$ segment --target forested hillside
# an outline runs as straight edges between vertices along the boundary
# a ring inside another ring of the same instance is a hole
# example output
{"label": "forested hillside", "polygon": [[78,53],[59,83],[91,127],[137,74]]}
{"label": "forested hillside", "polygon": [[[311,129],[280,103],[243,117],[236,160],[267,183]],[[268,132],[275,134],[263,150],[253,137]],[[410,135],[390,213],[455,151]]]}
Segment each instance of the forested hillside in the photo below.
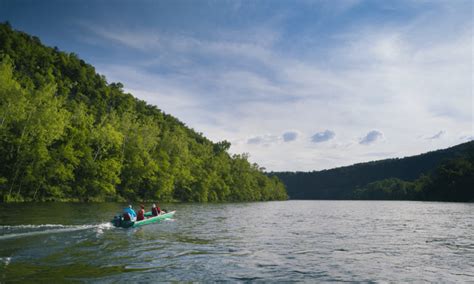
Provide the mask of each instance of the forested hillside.
{"label": "forested hillside", "polygon": [[82,60],[74,53],[67,53],[42,45],[38,38],[13,30],[8,23],[0,24],[0,200],[9,201],[75,200],[81,201],[128,200],[225,201],[241,201],[286,199],[287,195],[283,184],[275,177],[266,177],[257,164],[250,164],[245,155],[229,155],[227,151],[231,144],[226,141],[214,143],[173,117],[123,91],[121,83],[108,83],[105,77],[98,74],[93,67]]}
{"label": "forested hillside", "polygon": [[398,159],[390,159],[360,164],[328,170],[308,172],[283,172],[271,173],[268,175],[279,177],[286,185],[290,198],[295,199],[370,199],[403,200],[428,200],[451,201],[474,201],[474,140],[447,149],[435,151],[415,156]]}

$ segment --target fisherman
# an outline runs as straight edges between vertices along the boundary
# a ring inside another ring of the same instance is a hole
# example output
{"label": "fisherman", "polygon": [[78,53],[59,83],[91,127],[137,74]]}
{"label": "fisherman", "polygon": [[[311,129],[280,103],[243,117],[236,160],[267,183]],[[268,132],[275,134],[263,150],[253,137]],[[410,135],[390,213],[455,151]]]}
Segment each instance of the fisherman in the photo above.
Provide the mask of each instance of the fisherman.
{"label": "fisherman", "polygon": [[145,215],[144,205],[142,205],[144,204],[140,205],[140,210],[138,212],[137,217],[137,221],[140,221],[145,219],[144,213]]}
{"label": "fisherman", "polygon": [[155,205],[157,204],[153,204],[152,207],[152,214],[153,216],[157,216],[161,213],[161,209],[157,206]]}
{"label": "fisherman", "polygon": [[130,204],[128,207],[124,209],[124,213],[123,216],[125,221],[135,221],[137,216],[137,215]]}

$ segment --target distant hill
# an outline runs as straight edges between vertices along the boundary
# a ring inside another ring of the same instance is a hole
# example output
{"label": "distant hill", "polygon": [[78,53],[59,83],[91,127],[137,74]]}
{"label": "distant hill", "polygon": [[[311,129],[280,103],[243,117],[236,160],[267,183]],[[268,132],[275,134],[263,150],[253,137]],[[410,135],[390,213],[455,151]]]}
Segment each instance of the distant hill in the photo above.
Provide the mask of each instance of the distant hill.
{"label": "distant hill", "polygon": [[[435,187],[431,180],[436,180],[441,183],[439,179],[441,176],[452,184],[457,178],[439,172],[448,167],[456,167],[449,172],[461,173],[458,175],[463,178],[463,183],[456,184],[454,187],[466,191],[469,196],[474,196],[474,182],[472,178],[474,171],[474,140],[453,147],[404,158],[389,159],[352,165],[328,170],[308,172],[273,172],[268,175],[275,176],[281,179],[286,186],[290,199],[396,199],[431,200],[474,201],[471,197],[443,196],[428,193],[427,184],[431,181],[431,187]],[[386,193],[395,185],[406,193],[397,195]]]}
{"label": "distant hill", "polygon": [[43,45],[39,38],[13,29],[8,22],[0,25],[0,201],[43,201],[48,200],[79,201],[131,200],[188,201],[204,202],[211,201],[249,201],[286,199],[287,195],[283,184],[276,178],[267,177],[258,165],[249,163],[246,155],[229,155],[230,142],[225,141],[214,143],[176,118],[124,92],[122,83],[108,83],[103,75],[98,74],[93,66],[80,59],[78,55]]}

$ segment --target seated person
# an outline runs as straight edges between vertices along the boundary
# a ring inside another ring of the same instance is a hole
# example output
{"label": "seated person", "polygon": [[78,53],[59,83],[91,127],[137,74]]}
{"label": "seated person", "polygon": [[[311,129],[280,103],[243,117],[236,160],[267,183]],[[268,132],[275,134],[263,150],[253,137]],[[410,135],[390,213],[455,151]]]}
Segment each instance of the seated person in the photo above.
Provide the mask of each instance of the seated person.
{"label": "seated person", "polygon": [[125,221],[135,221],[137,216],[131,205],[128,206],[128,207],[124,209],[124,213],[123,216]]}
{"label": "seated person", "polygon": [[157,206],[155,205],[157,204],[153,204],[152,207],[152,215],[155,216],[159,216],[157,215],[161,214],[161,209]]}
{"label": "seated person", "polygon": [[137,221],[140,221],[145,219],[144,213],[145,215],[144,205],[140,205],[140,210],[138,212],[137,217]]}

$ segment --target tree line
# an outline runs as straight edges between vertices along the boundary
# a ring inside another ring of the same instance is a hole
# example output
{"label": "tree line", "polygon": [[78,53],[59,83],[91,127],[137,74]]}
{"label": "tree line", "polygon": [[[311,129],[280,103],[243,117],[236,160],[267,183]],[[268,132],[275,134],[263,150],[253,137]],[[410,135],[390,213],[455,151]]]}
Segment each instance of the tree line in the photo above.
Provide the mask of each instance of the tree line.
{"label": "tree line", "polygon": [[355,189],[354,194],[354,198],[368,200],[414,200],[437,201],[470,202],[474,202],[474,151],[472,151],[464,157],[457,158],[446,161],[429,173],[422,175],[414,181],[405,181],[397,178],[393,178],[376,181]]}
{"label": "tree line", "polygon": [[467,202],[474,201],[474,140],[446,149],[434,151],[415,156],[402,158],[384,160],[358,164],[350,166],[321,171],[305,172],[279,172],[269,173],[269,175],[278,177],[285,183],[290,199],[361,199],[384,200],[418,200],[441,201],[462,201]]}
{"label": "tree line", "polygon": [[210,201],[241,201],[280,200],[288,198],[285,187],[277,177],[267,177],[257,164],[250,164],[247,154],[231,155],[227,152],[231,144],[226,141],[214,143],[173,117],[123,91],[123,85],[119,83],[108,83],[105,77],[96,73],[94,67],[81,60],[76,54],[63,52],[58,49],[44,46],[38,38],[12,29],[9,23],[2,23],[0,27],[0,201],[39,201],[52,200],[75,201],[134,200],[187,201],[205,202]]}

